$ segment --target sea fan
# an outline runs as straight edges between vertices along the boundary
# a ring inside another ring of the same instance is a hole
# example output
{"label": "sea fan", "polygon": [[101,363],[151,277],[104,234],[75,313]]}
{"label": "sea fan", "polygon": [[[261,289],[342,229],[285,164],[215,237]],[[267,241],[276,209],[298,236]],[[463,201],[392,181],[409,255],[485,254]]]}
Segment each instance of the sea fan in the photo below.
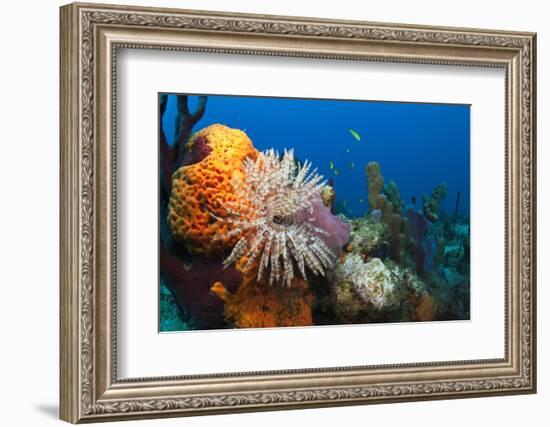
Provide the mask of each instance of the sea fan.
{"label": "sea fan", "polygon": [[237,199],[224,205],[228,213],[227,219],[216,218],[231,224],[229,235],[239,238],[231,253],[224,261],[225,267],[243,257],[247,258],[244,271],[257,267],[257,278],[260,282],[265,274],[269,274],[269,284],[283,284],[289,287],[295,275],[296,266],[304,280],[306,276],[306,268],[317,274],[324,275],[325,270],[333,266],[337,257],[321,237],[329,235],[326,231],[314,225],[314,204],[320,200],[320,193],[326,185],[322,176],[311,170],[311,163],[307,161],[301,165],[296,166],[293,150],[285,150],[282,156],[272,149],[259,154],[256,160],[247,157],[243,163],[244,177],[235,176],[232,183]]}

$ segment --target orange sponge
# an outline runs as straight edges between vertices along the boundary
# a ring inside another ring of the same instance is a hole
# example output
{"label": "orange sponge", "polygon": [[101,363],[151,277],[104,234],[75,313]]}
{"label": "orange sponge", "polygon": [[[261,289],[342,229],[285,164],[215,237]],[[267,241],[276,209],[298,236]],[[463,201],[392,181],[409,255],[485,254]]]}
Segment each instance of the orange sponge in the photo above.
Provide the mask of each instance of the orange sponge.
{"label": "orange sponge", "polygon": [[297,278],[293,279],[292,287],[273,286],[263,283],[258,283],[255,276],[249,275],[244,278],[236,294],[231,294],[221,282],[215,282],[210,290],[225,303],[225,319],[235,327],[242,328],[276,327],[289,326],[308,326],[313,324],[311,309],[312,296],[309,291],[309,286],[304,280]]}
{"label": "orange sponge", "polygon": [[229,224],[223,221],[217,221],[215,217],[224,218],[228,215],[223,205],[236,198],[233,193],[232,180],[234,175],[243,173],[243,160],[248,157],[255,159],[258,154],[245,132],[218,124],[214,124],[199,131],[191,137],[188,146],[189,160],[175,172],[172,178],[172,189],[169,204],[168,222],[175,237],[185,243],[191,252],[208,257],[215,256],[233,247],[236,243],[237,237],[226,237]]}
{"label": "orange sponge", "polygon": [[233,294],[229,292],[221,282],[214,283],[210,289],[213,294],[218,296],[225,304],[225,319],[235,327],[242,328],[276,327],[289,326],[308,326],[313,324],[311,308],[313,298],[307,282],[299,278],[294,278],[290,287],[269,285],[264,281],[260,283],[256,280],[257,265],[245,270],[248,259],[244,256],[236,264],[236,269],[243,274],[243,279],[237,291]]}

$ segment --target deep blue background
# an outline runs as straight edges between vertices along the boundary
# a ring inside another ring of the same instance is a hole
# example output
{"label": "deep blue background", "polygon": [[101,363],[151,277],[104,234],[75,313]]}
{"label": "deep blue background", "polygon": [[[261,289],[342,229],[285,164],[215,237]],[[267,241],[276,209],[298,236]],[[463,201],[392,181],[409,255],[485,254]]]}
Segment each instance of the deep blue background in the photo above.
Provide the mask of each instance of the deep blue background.
{"label": "deep blue background", "polygon": [[[406,204],[410,203],[413,196],[417,199],[417,207],[421,206],[421,193],[430,193],[437,184],[447,181],[449,191],[442,207],[450,213],[454,212],[456,193],[461,192],[460,212],[469,216],[470,202],[470,107],[466,105],[300,99],[227,96],[209,96],[205,115],[195,127],[195,132],[215,122],[244,130],[259,150],[294,148],[296,157],[301,160],[309,159],[327,179],[333,178],[338,201],[346,202],[346,208],[355,216],[363,215],[368,209],[366,182],[364,167],[369,161],[378,161],[386,183],[394,179]],[[175,97],[170,94],[163,124],[169,143],[174,133]],[[349,132],[350,127],[361,135],[361,142],[356,141]],[[330,160],[341,173],[337,177],[329,167]],[[195,108],[197,96],[190,96],[190,107]]]}

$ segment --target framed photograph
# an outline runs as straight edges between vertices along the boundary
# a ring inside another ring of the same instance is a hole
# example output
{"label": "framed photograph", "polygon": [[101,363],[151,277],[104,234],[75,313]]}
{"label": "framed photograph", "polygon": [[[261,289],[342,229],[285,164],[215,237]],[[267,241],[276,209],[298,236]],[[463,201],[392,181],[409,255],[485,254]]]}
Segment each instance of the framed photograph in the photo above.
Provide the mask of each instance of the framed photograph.
{"label": "framed photograph", "polygon": [[61,418],[71,423],[527,393],[536,392],[536,232],[535,131],[536,37],[533,33],[375,23],[76,3],[61,7],[61,215],[60,352]]}

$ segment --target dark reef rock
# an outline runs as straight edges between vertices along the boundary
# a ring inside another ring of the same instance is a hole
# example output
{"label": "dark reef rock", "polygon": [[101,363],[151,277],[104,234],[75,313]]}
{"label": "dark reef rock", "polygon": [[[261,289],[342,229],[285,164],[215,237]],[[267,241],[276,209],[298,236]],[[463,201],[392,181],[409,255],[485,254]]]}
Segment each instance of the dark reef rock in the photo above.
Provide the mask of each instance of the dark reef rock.
{"label": "dark reef rock", "polygon": [[218,281],[222,281],[228,290],[232,292],[236,291],[242,280],[241,274],[232,267],[224,269],[220,260],[212,261],[207,261],[195,258],[190,265],[185,264],[179,257],[170,254],[161,247],[160,262],[164,282],[173,294],[178,306],[196,321],[201,329],[215,329],[228,327],[224,317],[224,303],[209,291],[212,284]]}

